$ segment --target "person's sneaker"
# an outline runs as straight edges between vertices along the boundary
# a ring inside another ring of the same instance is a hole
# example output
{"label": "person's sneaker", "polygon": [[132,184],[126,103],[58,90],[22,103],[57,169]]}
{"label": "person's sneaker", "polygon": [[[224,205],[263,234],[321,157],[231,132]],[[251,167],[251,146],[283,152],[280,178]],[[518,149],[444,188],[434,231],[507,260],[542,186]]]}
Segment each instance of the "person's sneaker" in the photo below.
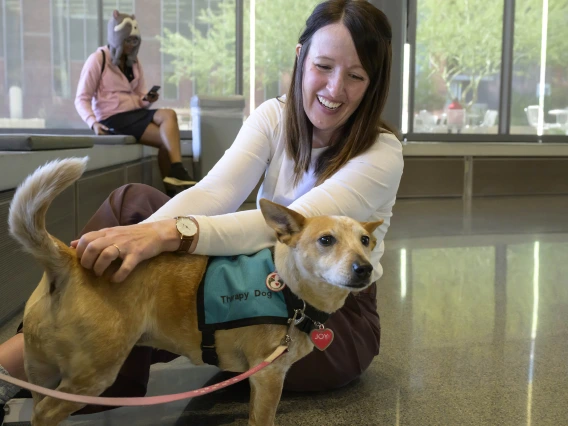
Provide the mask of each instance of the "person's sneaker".
{"label": "person's sneaker", "polygon": [[184,191],[184,190],[189,188],[193,186],[194,185],[182,185],[178,186],[176,185],[172,185],[165,183],[165,191],[167,195],[171,198]]}
{"label": "person's sneaker", "polygon": [[198,182],[191,180],[184,180],[176,178],[171,176],[168,176],[163,179],[164,184],[165,183],[171,185],[180,186],[184,186],[189,187],[193,186]]}
{"label": "person's sneaker", "polygon": [[167,185],[171,185],[180,187],[190,187],[196,184],[196,181],[192,180],[187,170],[183,166],[181,162],[173,163],[171,166],[169,175],[162,180],[166,185],[167,190]]}

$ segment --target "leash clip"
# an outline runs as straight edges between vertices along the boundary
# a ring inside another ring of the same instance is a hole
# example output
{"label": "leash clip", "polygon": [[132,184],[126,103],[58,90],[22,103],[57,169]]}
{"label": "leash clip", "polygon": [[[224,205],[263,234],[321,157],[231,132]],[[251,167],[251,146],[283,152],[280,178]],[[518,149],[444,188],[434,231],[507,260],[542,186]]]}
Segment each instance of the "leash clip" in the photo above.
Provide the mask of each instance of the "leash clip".
{"label": "leash clip", "polygon": [[286,334],[282,339],[280,343],[280,346],[284,346],[288,347],[288,345],[292,342],[292,338],[288,335],[290,334]]}
{"label": "leash clip", "polygon": [[[306,305],[305,301],[302,300],[303,305],[302,309],[295,309],[293,318],[288,320],[289,323],[294,323],[292,324],[297,325],[299,324],[306,318],[305,313]],[[295,319],[299,313],[301,315],[299,319]]]}

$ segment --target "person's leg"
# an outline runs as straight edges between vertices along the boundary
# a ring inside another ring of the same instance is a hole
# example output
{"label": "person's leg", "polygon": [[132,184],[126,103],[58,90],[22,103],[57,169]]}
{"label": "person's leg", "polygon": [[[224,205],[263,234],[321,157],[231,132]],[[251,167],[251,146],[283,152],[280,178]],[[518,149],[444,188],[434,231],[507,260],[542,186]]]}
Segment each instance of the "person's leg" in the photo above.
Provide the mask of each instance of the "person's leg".
{"label": "person's leg", "polygon": [[[24,363],[23,354],[24,342],[23,335],[19,334],[0,345],[0,373],[14,377],[22,380],[26,380],[26,375],[24,369]],[[20,389],[19,387],[0,380],[0,425],[4,416],[3,406],[18,393]]]}
{"label": "person's leg", "polygon": [[171,162],[170,158],[170,154],[165,144],[163,143],[161,135],[159,126],[155,123],[151,122],[146,128],[139,142],[143,144],[158,148],[158,162],[162,178],[164,178],[168,175],[170,168]]}
{"label": "person's leg", "polygon": [[158,109],[153,116],[153,123],[157,125],[160,133],[161,139],[168,152],[171,163],[181,162],[181,157],[180,134],[177,118],[177,114],[171,109]]}
{"label": "person's leg", "polygon": [[[175,111],[168,109],[157,109],[153,117],[153,122],[148,125],[140,139],[140,143],[150,145],[159,148],[159,153],[158,158],[163,180],[167,184],[174,187],[177,191],[168,192],[168,195],[173,195],[177,192],[195,184],[182,164],[181,159],[180,133]],[[166,164],[166,160],[169,160],[169,164]],[[170,189],[167,185],[166,189]]]}
{"label": "person's leg", "polygon": [[379,354],[380,338],[380,325],[376,299],[376,284],[373,284],[369,293],[362,293],[358,295],[349,295],[344,306],[332,315],[325,325],[334,332],[334,342],[323,352],[316,349],[310,354],[293,365],[287,374],[284,389],[294,391],[324,391],[342,387],[360,376],[369,366],[375,356]]}
{"label": "person's leg", "polygon": [[0,364],[11,376],[22,380],[26,380],[26,376],[23,363],[23,356],[24,340],[22,334],[17,334],[11,338],[0,346]]}

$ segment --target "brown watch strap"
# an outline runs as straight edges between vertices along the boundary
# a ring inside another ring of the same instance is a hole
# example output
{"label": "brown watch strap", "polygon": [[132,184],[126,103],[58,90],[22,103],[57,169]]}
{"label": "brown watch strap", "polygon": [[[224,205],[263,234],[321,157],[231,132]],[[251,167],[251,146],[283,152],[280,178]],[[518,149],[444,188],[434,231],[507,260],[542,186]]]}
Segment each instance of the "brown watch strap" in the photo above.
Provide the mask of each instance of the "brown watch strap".
{"label": "brown watch strap", "polygon": [[177,251],[177,252],[184,253],[188,253],[194,239],[194,236],[186,237],[182,236],[180,240],[180,245]]}

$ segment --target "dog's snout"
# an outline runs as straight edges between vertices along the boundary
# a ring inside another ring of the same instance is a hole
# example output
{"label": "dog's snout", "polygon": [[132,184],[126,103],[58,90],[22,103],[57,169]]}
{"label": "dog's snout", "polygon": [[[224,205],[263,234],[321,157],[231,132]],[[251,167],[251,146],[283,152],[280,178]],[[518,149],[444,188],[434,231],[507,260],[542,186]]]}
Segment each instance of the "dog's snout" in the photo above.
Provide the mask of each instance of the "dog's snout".
{"label": "dog's snout", "polygon": [[373,270],[373,266],[372,265],[368,263],[364,263],[354,262],[352,266],[354,272],[358,278],[368,278]]}

